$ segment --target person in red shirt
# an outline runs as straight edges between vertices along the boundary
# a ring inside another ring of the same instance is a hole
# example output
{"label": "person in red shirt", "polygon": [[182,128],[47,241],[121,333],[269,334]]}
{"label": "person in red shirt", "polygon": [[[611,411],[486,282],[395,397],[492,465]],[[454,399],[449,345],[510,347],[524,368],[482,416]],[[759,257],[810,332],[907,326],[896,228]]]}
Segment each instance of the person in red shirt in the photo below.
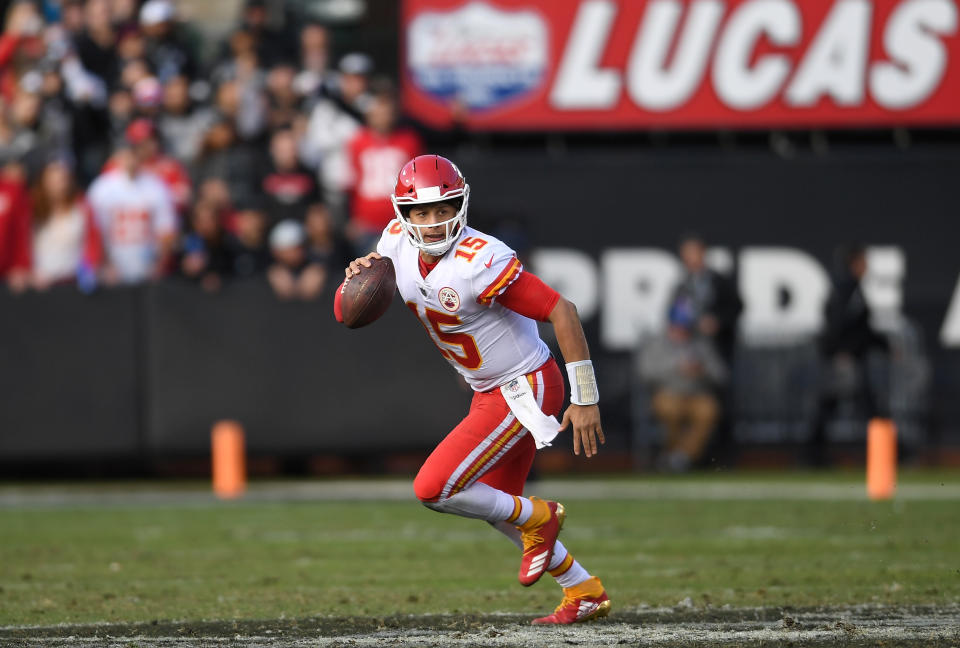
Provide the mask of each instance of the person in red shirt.
{"label": "person in red shirt", "polygon": [[21,166],[17,164],[7,164],[0,172],[0,279],[5,280],[12,292],[22,292],[29,286],[31,264],[30,211],[30,202]]}
{"label": "person in red shirt", "polygon": [[366,114],[366,126],[356,133],[348,145],[348,154],[354,173],[355,183],[351,192],[351,205],[347,233],[358,252],[366,252],[373,248],[383,229],[394,216],[390,197],[394,188],[398,172],[407,161],[420,154],[422,146],[419,136],[411,129],[397,126],[398,112],[395,98],[392,92],[382,91],[374,96]]}
{"label": "person in red shirt", "polygon": [[[192,185],[187,171],[176,159],[161,152],[159,141],[153,122],[148,119],[140,118],[130,123],[125,132],[125,140],[138,151],[138,157],[143,160],[143,169],[159,177],[167,187],[172,197],[178,214],[183,215],[189,206],[192,195]],[[118,168],[117,156],[113,156],[102,169],[104,173]]]}

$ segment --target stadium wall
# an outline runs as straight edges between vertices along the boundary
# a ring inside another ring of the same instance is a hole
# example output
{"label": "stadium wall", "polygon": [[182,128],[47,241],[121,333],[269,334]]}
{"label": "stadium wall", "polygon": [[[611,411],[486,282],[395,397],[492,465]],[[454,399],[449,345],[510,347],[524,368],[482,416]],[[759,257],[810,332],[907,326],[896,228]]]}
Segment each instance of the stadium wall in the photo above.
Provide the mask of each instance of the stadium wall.
{"label": "stadium wall", "polygon": [[[202,455],[208,450],[210,424],[221,418],[236,418],[246,425],[250,450],[261,454],[362,453],[427,449],[464,414],[470,396],[413,320],[398,306],[371,328],[348,333],[331,318],[329,295],[315,304],[278,303],[264,284],[232,285],[212,296],[191,285],[174,282],[81,295],[66,285],[45,294],[0,295],[0,394],[0,460],[15,461]],[[628,446],[635,398],[629,353],[609,341],[610,329],[622,325],[613,306],[642,298],[647,287],[641,274],[632,289],[613,282],[609,254],[656,250],[669,257],[681,232],[694,229],[728,252],[735,271],[744,249],[765,246],[798,249],[829,270],[835,245],[855,241],[901,249],[906,266],[900,280],[901,312],[918,325],[932,368],[930,408],[920,413],[920,443],[939,445],[960,444],[960,355],[944,335],[960,270],[954,182],[960,175],[960,150],[867,150],[859,149],[783,159],[764,152],[717,152],[580,150],[546,156],[523,150],[448,150],[468,175],[473,190],[471,218],[476,225],[502,233],[508,223],[533,261],[552,250],[572,250],[592,263],[593,308],[580,307],[599,362],[605,422],[615,445]]]}

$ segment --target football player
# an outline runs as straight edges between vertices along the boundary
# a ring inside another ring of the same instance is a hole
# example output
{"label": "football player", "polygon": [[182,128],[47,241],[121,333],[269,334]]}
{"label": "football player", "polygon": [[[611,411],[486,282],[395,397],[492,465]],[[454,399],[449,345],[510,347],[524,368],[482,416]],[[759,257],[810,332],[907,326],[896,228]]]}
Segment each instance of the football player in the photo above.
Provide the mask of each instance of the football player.
{"label": "football player", "polygon": [[[344,285],[371,265],[370,258],[390,257],[394,265],[398,291],[443,355],[475,390],[469,413],[435,448],[414,479],[414,493],[424,505],[436,511],[487,521],[523,550],[518,580],[529,587],[548,571],[563,589],[563,600],[552,614],[533,620],[533,624],[570,624],[607,616],[612,605],[599,579],[589,574],[557,538],[566,516],[562,504],[521,495],[537,448],[548,444],[558,432],[572,427],[574,453],[592,457],[604,441],[598,405],[598,391],[586,341],[575,306],[523,267],[513,251],[501,241],[466,225],[470,189],[459,169],[445,157],[424,154],[408,162],[399,173],[392,201],[396,217],[385,229],[375,251],[348,264]],[[561,370],[538,334],[537,320],[553,324],[571,386],[571,398],[559,424],[555,417],[563,407],[564,385]],[[340,289],[336,294],[334,313],[341,322]]]}

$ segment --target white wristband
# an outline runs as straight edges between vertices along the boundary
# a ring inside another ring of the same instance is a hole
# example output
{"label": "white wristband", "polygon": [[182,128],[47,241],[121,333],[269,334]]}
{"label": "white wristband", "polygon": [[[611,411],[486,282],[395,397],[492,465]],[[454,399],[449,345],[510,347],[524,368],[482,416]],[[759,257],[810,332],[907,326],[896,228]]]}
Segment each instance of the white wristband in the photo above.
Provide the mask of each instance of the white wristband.
{"label": "white wristband", "polygon": [[570,402],[577,405],[592,405],[598,403],[598,391],[593,366],[591,360],[566,363],[566,368],[570,385],[571,393]]}

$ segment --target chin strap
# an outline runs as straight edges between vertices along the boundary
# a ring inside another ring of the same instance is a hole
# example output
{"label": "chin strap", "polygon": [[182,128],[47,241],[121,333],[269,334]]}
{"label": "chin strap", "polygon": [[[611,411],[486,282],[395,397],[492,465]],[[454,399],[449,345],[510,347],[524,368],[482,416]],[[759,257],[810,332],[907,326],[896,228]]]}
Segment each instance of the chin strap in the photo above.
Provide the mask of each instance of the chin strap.
{"label": "chin strap", "polygon": [[595,405],[598,401],[598,390],[593,366],[591,359],[566,363],[566,368],[570,385],[571,393],[570,400],[572,404],[581,405]]}

